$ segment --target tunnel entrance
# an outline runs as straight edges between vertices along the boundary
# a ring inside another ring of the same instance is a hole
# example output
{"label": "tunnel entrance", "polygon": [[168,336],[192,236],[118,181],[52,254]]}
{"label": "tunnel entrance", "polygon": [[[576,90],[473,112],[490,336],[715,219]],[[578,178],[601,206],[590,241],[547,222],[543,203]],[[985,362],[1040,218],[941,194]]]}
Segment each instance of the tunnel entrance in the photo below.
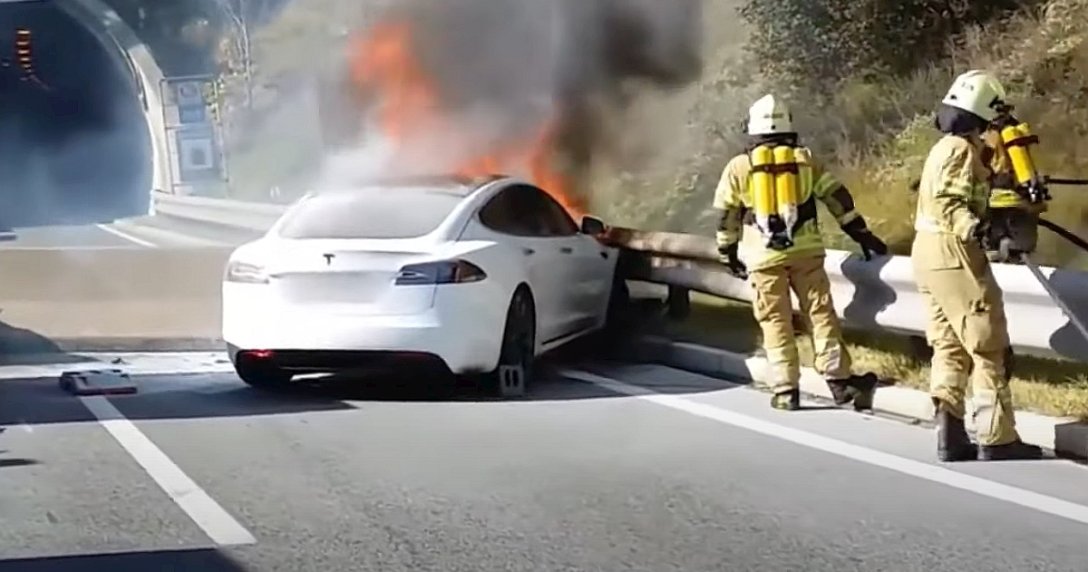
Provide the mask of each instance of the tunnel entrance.
{"label": "tunnel entrance", "polygon": [[117,61],[120,56],[99,43],[91,32],[49,0],[15,1],[0,2],[0,226],[11,228],[50,225],[73,225],[105,222],[148,213],[152,180],[152,144],[147,122],[133,79]]}

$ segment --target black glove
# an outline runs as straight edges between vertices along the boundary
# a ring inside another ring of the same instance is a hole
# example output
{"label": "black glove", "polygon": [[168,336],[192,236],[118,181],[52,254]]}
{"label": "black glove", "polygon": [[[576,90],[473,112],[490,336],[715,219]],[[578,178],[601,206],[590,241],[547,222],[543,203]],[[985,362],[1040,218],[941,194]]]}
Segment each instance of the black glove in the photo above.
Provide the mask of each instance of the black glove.
{"label": "black glove", "polygon": [[730,274],[739,279],[748,279],[748,274],[747,269],[743,262],[740,261],[738,253],[739,243],[733,243],[727,246],[718,246],[719,258],[722,263]]}
{"label": "black glove", "polygon": [[863,218],[859,217],[842,227],[842,230],[861,247],[864,258],[867,262],[872,259],[873,254],[881,256],[888,254],[888,248],[886,244],[872,233],[867,227]]}

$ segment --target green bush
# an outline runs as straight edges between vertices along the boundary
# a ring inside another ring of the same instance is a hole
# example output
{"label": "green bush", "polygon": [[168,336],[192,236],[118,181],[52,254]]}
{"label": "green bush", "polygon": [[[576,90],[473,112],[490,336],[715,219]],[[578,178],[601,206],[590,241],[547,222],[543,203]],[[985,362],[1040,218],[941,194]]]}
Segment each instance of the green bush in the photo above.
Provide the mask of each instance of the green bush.
{"label": "green bush", "polygon": [[953,40],[969,27],[1001,17],[1032,2],[1017,0],[784,0],[777,2],[747,0],[740,9],[741,15],[753,28],[748,47],[763,65],[765,73],[801,90],[834,88],[845,79],[867,79],[904,74],[917,68],[919,64],[946,54]]}

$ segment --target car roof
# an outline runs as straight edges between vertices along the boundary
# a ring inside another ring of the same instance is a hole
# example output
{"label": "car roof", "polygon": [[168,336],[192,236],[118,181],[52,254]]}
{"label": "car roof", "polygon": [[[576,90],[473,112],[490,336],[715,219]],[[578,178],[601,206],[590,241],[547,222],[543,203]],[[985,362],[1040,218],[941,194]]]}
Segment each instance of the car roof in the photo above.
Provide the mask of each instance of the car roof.
{"label": "car roof", "polygon": [[434,193],[448,194],[460,197],[467,197],[488,184],[510,178],[505,175],[491,175],[480,177],[465,177],[446,175],[423,175],[416,176],[375,177],[353,182],[349,187],[344,187],[321,189],[307,193],[311,197],[332,195],[340,191],[353,190],[375,190],[401,188],[412,188]]}

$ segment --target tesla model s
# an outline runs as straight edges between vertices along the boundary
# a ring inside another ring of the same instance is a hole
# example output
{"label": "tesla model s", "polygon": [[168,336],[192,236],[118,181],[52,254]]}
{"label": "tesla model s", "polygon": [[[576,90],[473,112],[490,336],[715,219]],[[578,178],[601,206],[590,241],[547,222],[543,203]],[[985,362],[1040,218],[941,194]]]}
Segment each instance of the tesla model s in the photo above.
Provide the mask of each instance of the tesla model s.
{"label": "tesla model s", "polygon": [[239,378],[255,387],[287,384],[297,374],[412,365],[437,365],[458,376],[480,376],[505,397],[523,393],[537,356],[604,328],[616,280],[617,250],[597,240],[605,224],[587,216],[578,225],[560,204],[538,187],[516,178],[495,177],[477,181],[443,179],[377,183],[311,193],[289,208],[263,237],[237,248],[229,258],[222,287],[222,335]]}

